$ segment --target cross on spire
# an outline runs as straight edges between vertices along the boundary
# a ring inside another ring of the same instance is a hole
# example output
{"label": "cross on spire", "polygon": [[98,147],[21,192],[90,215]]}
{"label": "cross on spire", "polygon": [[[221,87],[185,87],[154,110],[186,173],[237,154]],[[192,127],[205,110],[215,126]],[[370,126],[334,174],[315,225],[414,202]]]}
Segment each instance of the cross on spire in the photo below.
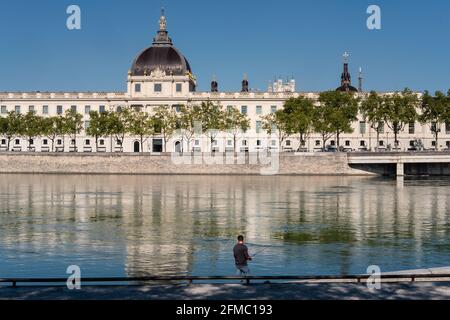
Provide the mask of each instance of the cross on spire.
{"label": "cross on spire", "polygon": [[349,58],[350,54],[347,52],[345,52],[343,56],[344,59],[344,63],[348,63],[349,62]]}

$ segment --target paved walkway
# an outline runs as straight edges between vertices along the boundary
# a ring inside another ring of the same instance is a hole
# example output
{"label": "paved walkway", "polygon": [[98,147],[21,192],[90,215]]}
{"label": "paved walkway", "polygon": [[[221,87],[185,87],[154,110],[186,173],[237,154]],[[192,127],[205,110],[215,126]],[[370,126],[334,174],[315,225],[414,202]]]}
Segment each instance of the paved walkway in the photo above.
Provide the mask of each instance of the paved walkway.
{"label": "paved walkway", "polygon": [[[450,282],[405,282],[383,283],[380,290],[369,290],[365,283],[359,284],[352,282],[330,283],[306,283],[292,282],[290,283],[255,284],[246,285],[242,284],[210,284],[176,285],[121,286],[86,286],[78,291],[70,291],[65,287],[20,287],[16,288],[0,287],[0,300],[10,299],[25,300],[202,300],[206,299],[213,300],[336,300],[340,299],[353,300],[386,300],[390,299],[403,300],[416,300],[423,299],[450,300]],[[386,274],[435,274],[438,281],[440,274],[450,274],[450,267],[446,268],[440,268],[413,270],[390,273]]]}
{"label": "paved walkway", "polygon": [[113,286],[107,287],[85,287],[78,291],[70,291],[64,287],[51,287],[35,288],[31,287],[7,288],[0,288],[0,299],[37,300],[77,300],[82,299],[87,300],[167,300],[197,300],[201,299],[220,300],[240,299],[244,300],[322,300],[349,299],[353,300],[408,299],[431,299],[450,300],[450,283],[443,282],[435,283],[419,283],[397,283],[383,284],[380,290],[370,290],[363,284],[350,283],[342,284],[301,284],[297,283],[287,284],[259,284],[251,285],[231,284],[215,285],[205,284],[183,285],[136,286],[128,287]]}

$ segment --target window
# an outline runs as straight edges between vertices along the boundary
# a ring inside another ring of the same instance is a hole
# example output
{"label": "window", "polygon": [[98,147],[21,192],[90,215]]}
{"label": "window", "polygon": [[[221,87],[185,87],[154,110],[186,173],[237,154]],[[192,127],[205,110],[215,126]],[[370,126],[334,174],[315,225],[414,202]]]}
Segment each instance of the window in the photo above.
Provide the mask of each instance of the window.
{"label": "window", "polygon": [[30,145],[34,145],[34,139],[30,139],[29,141]]}
{"label": "window", "polygon": [[436,147],[436,141],[432,141],[432,147]]}
{"label": "window", "polygon": [[409,134],[415,134],[415,123],[409,123]]}
{"label": "window", "polygon": [[261,133],[262,126],[262,122],[260,121],[256,121],[256,133]]}
{"label": "window", "polygon": [[450,134],[450,122],[447,122],[445,125],[446,130],[446,134]]}
{"label": "window", "polygon": [[90,114],[91,110],[91,106],[87,105],[89,106],[85,106],[85,114]]}
{"label": "window", "polygon": [[6,114],[7,112],[7,107],[5,106],[1,106],[1,114]]}
{"label": "window", "polygon": [[105,145],[105,140],[101,139],[99,142],[100,145],[103,146]]}
{"label": "window", "polygon": [[141,91],[141,84],[135,84],[135,92],[140,93]]}
{"label": "window", "polygon": [[2,139],[1,141],[1,145],[6,145],[6,139]]}
{"label": "window", "polygon": [[227,111],[229,111],[229,112],[233,110],[233,106],[229,105],[227,107]]}
{"label": "window", "polygon": [[48,140],[46,139],[43,140],[43,145],[48,145]]}
{"label": "window", "polygon": [[62,140],[60,139],[57,140],[57,145],[62,145]]}
{"label": "window", "polygon": [[361,140],[360,143],[360,147],[365,147],[366,146],[366,142],[363,140]]}
{"label": "window", "polygon": [[276,146],[277,143],[276,140],[272,140],[271,143],[272,146]]}
{"label": "window", "polygon": [[450,141],[446,141],[446,145],[448,149],[449,148],[450,150]]}
{"label": "window", "polygon": [[217,146],[218,145],[218,141],[216,140],[214,140],[212,144],[213,146]]}
{"label": "window", "polygon": [[71,109],[73,112],[77,112],[77,106],[76,105],[72,105],[71,108]]}
{"label": "window", "polygon": [[291,141],[289,140],[286,141],[286,146],[291,146]]}
{"label": "window", "polygon": [[272,124],[271,127],[272,134],[273,133],[277,131],[277,127],[276,124]]}
{"label": "window", "polygon": [[384,141],[382,140],[379,141],[379,146],[382,147],[384,146]]}
{"label": "window", "polygon": [[410,142],[410,147],[415,147],[415,142],[416,141],[412,140]]}
{"label": "window", "polygon": [[30,105],[29,108],[29,112],[33,112],[34,114],[35,110],[35,107],[32,105]]}
{"label": "window", "polygon": [[360,123],[360,134],[362,134],[362,135],[366,133],[366,122],[362,121]]}
{"label": "window", "polygon": [[19,106],[15,106],[15,112],[16,114],[20,114],[21,112],[21,107]]}
{"label": "window", "polygon": [[86,146],[89,146],[90,145],[90,141],[88,138],[85,142]]}
{"label": "window", "polygon": [[76,142],[75,139],[72,139],[71,141],[71,145],[75,145]]}
{"label": "window", "polygon": [[436,133],[437,131],[440,132],[440,129],[436,122],[432,122],[431,125],[431,133]]}
{"label": "window", "polygon": [[261,146],[261,140],[257,140],[257,146]]}
{"label": "window", "polygon": [[181,112],[181,106],[180,105],[176,105],[174,106],[173,106],[176,112],[179,113]]}
{"label": "window", "polygon": [[381,122],[379,126],[378,130],[380,134],[384,134],[385,130],[385,126],[384,122]]}
{"label": "window", "polygon": [[302,147],[306,146],[306,141],[301,141],[301,145]]}
{"label": "window", "polygon": [[200,141],[199,140],[195,140],[195,144],[197,147],[200,143]]}
{"label": "window", "polygon": [[20,145],[20,140],[18,139],[16,139],[15,142],[16,145]]}
{"label": "window", "polygon": [[346,142],[345,140],[345,146],[350,147],[351,145],[351,141],[347,140]]}
{"label": "window", "polygon": [[90,125],[90,121],[85,121],[84,124],[84,129],[87,130],[88,129]]}
{"label": "window", "polygon": [[48,111],[48,106],[46,105],[45,104],[42,108],[42,113],[44,114],[48,114],[49,110]]}
{"label": "window", "polygon": [[63,106],[59,105],[57,107],[57,114],[60,115],[63,113]]}
{"label": "window", "polygon": [[271,113],[275,113],[277,110],[277,106],[271,106]]}
{"label": "window", "polygon": [[330,143],[331,146],[335,146],[336,144],[336,143],[333,139]]}
{"label": "window", "polygon": [[316,140],[315,143],[316,146],[320,146],[321,144],[320,140]]}
{"label": "window", "polygon": [[181,83],[177,83],[176,86],[176,92],[182,92],[182,84]]}
{"label": "window", "polygon": [[227,143],[228,146],[232,146],[233,142],[232,140],[228,140]]}
{"label": "window", "polygon": [[105,106],[104,105],[100,105],[99,108],[99,112],[101,113],[105,113]]}
{"label": "window", "polygon": [[162,84],[154,84],[154,92],[162,92]]}
{"label": "window", "polygon": [[256,114],[258,115],[262,115],[262,106],[256,106]]}
{"label": "window", "polygon": [[248,143],[247,140],[243,140],[242,142],[242,146],[247,146]]}
{"label": "window", "polygon": [[243,114],[247,114],[248,109],[247,106],[242,106],[241,109],[241,113]]}

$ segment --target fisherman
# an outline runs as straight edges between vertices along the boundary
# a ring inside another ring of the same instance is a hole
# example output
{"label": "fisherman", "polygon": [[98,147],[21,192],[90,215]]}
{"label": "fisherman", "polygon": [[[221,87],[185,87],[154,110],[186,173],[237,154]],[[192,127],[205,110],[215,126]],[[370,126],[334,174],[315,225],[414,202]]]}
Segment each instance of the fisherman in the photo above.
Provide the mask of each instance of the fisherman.
{"label": "fisherman", "polygon": [[237,275],[244,276],[248,276],[250,275],[250,271],[247,262],[252,260],[248,253],[248,249],[246,245],[244,243],[244,238],[242,235],[238,236],[238,242],[235,246],[233,250],[237,272]]}

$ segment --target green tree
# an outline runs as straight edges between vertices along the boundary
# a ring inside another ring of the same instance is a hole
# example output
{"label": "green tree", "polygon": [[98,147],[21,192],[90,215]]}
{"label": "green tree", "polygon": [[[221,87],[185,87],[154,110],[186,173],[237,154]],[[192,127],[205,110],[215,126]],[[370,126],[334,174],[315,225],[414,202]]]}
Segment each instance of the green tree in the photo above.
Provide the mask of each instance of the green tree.
{"label": "green tree", "polygon": [[199,105],[193,106],[195,112],[198,116],[200,120],[202,129],[202,133],[206,135],[209,139],[211,146],[211,152],[212,150],[213,143],[220,132],[224,130],[225,125],[224,120],[224,113],[220,105],[221,104],[215,104],[210,101],[206,101],[208,102],[203,102]]}
{"label": "green tree", "polygon": [[360,109],[361,109],[361,113],[365,119],[365,120],[369,122],[371,128],[376,131],[377,139],[376,137],[377,143],[377,151],[380,141],[380,135],[384,128],[384,122],[385,114],[384,116],[385,104],[385,98],[373,91],[362,101]]}
{"label": "green tree", "polygon": [[190,144],[192,140],[196,133],[196,123],[200,124],[201,120],[201,116],[198,112],[199,110],[195,108],[184,105],[180,107],[180,111],[179,122],[181,133],[183,140],[186,139],[189,152],[191,151]]}
{"label": "green tree", "polygon": [[135,109],[128,114],[127,125],[128,129],[128,133],[134,136],[139,137],[140,141],[140,152],[144,152],[144,142],[148,140],[149,137],[155,134],[155,125],[153,120],[148,113],[140,110]]}
{"label": "green tree", "polygon": [[82,123],[83,116],[72,109],[70,109],[66,111],[64,118],[64,132],[68,134],[73,139],[75,143],[74,144],[75,151],[77,151],[77,144],[76,140],[78,133],[79,135],[83,128],[83,121]]}
{"label": "green tree", "polygon": [[90,111],[90,120],[89,125],[86,129],[86,134],[92,137],[94,137],[96,146],[96,150],[98,153],[98,142],[99,138],[109,135],[110,129],[110,112],[107,111],[100,113],[96,111]]}
{"label": "green tree", "polygon": [[327,141],[332,137],[334,133],[334,129],[331,124],[331,122],[328,117],[329,117],[329,113],[327,109],[321,106],[315,106],[314,111],[313,123],[312,124],[315,132],[320,134],[322,138],[322,151],[325,151]]}
{"label": "green tree", "polygon": [[290,134],[291,129],[289,115],[281,110],[277,111],[261,117],[262,121],[262,127],[269,135],[276,134],[278,135],[280,149],[284,141]]}
{"label": "green tree", "polygon": [[6,137],[7,141],[7,147],[8,151],[12,151],[10,149],[11,142],[15,137],[19,137],[22,136],[23,132],[23,115],[12,111],[13,112],[9,112],[7,117],[3,121],[2,129],[3,133],[2,134]]}
{"label": "green tree", "polygon": [[319,102],[326,113],[325,118],[329,123],[330,127],[336,136],[337,147],[340,151],[340,135],[343,133],[353,133],[352,123],[357,120],[359,99],[355,97],[353,93],[336,91],[329,91],[320,93],[319,98]]}
{"label": "green tree", "polygon": [[22,129],[22,134],[27,138],[28,146],[28,150],[31,150],[31,141],[35,138],[42,135],[43,128],[42,125],[42,118],[36,115],[36,114],[33,110],[32,112],[28,112],[23,118]]}
{"label": "green tree", "polygon": [[395,146],[397,150],[399,144],[398,139],[398,134],[404,129],[407,124],[417,121],[417,111],[419,107],[419,100],[416,94],[409,89],[405,89],[400,93],[396,92],[391,96],[386,96],[385,101],[383,115],[384,113],[384,120],[386,124],[394,133],[395,141]]}
{"label": "green tree", "polygon": [[238,136],[243,133],[250,129],[250,120],[246,114],[241,113],[238,109],[234,108],[229,108],[224,113],[224,129],[233,136],[233,149],[235,153],[237,144]]}
{"label": "green tree", "polygon": [[117,111],[109,113],[108,122],[108,131],[110,135],[114,136],[115,139],[118,145],[123,146],[123,142],[126,134],[130,132],[129,122],[132,121],[131,112],[130,108],[122,108]]}
{"label": "green tree", "polygon": [[60,137],[64,138],[65,132],[65,122],[63,117],[61,116],[56,116],[54,117],[42,118],[41,123],[41,127],[42,135],[46,137],[52,142],[51,151],[51,152],[55,152],[54,151],[55,140],[59,137]]}
{"label": "green tree", "polygon": [[450,104],[449,103],[449,98],[445,94],[440,91],[436,91],[435,96],[431,96],[426,90],[422,98],[421,109],[421,113],[418,117],[419,121],[423,124],[429,124],[431,128],[431,132],[434,134],[435,140],[435,150],[438,150],[439,146],[438,145],[439,134],[441,131],[441,126],[446,124],[448,120],[447,116],[448,116]]}
{"label": "green tree", "polygon": [[164,152],[167,152],[167,144],[177,130],[178,121],[178,117],[175,111],[167,106],[159,106],[154,109],[152,117],[156,132],[161,134],[164,142]]}
{"label": "green tree", "polygon": [[7,131],[8,129],[8,119],[0,116],[0,136],[6,136]]}
{"label": "green tree", "polygon": [[313,127],[314,111],[314,101],[305,97],[301,96],[297,98],[292,98],[286,101],[283,108],[283,111],[286,115],[285,119],[288,121],[287,126],[287,130],[290,135],[298,134],[300,143],[299,147],[299,151],[303,145],[305,145]]}

